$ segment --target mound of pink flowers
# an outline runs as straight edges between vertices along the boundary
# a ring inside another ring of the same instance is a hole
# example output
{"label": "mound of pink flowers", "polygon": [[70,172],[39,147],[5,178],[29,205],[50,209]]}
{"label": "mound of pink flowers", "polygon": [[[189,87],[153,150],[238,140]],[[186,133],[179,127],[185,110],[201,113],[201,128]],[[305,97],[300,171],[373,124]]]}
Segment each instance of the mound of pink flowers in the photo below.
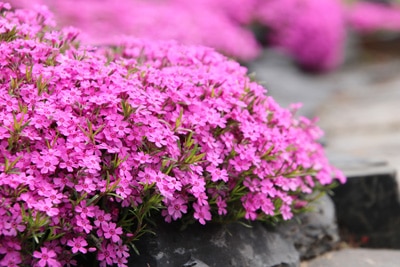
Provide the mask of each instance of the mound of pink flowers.
{"label": "mound of pink flowers", "polygon": [[265,89],[246,76],[246,69],[209,48],[179,45],[173,42],[153,42],[134,39],[124,39],[111,48],[78,47],[76,31],[70,28],[55,30],[53,20],[46,9],[10,11],[9,5],[0,3],[0,157],[0,266],[75,266],[90,254],[103,266],[126,266],[129,247],[147,231],[146,224],[151,214],[161,214],[166,221],[181,220],[186,223],[197,222],[201,223],[238,220],[242,219],[267,221],[292,218],[294,212],[306,204],[306,195],[331,184],[336,179],[345,182],[343,175],[328,163],[321,145],[316,141],[322,133],[314,123],[305,118],[295,119],[292,111],[281,108],[272,98],[265,95]]}

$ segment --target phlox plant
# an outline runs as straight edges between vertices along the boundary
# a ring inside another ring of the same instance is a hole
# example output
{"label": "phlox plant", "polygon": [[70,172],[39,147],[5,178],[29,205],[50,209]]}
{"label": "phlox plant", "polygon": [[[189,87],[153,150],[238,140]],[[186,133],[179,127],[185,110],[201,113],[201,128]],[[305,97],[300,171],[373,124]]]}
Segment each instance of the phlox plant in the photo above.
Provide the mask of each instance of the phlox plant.
{"label": "phlox plant", "polygon": [[236,221],[243,219],[270,222],[289,219],[308,202],[307,195],[345,179],[341,173],[329,164],[322,147],[317,141],[322,133],[312,120],[293,116],[297,106],[287,109],[280,107],[266,92],[264,88],[249,78],[244,67],[209,48],[197,46],[184,46],[171,41],[159,42],[123,37],[114,46],[98,48],[79,45],[77,31],[71,28],[56,29],[52,18],[45,7],[28,10],[11,10],[8,4],[0,3],[0,11],[0,194],[0,266],[75,266],[80,262],[102,266],[126,266],[130,246],[150,229],[146,227],[151,216],[160,215],[167,222],[178,220],[185,224]]}

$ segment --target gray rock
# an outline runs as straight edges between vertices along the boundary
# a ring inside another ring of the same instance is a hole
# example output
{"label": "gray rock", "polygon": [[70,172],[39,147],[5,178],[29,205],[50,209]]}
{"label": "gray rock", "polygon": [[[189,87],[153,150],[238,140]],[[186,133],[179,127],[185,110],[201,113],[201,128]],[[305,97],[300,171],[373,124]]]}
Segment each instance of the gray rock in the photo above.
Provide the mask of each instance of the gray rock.
{"label": "gray rock", "polygon": [[399,267],[400,251],[390,250],[357,249],[344,249],[342,250],[328,253],[318,258],[308,262],[302,262],[301,267],[345,267],[349,266],[354,267]]}
{"label": "gray rock", "polygon": [[144,239],[137,246],[141,254],[140,256],[134,255],[130,258],[128,266],[142,267],[185,267],[189,266],[202,267],[218,267],[216,266],[233,267],[294,267],[299,266],[300,262],[299,254],[291,243],[284,239],[277,233],[268,231],[261,223],[254,223],[251,228],[246,227],[238,223],[225,225],[210,225],[204,226],[196,225],[192,225],[183,231],[179,230],[176,225],[162,223],[156,231],[157,236]]}
{"label": "gray rock", "polygon": [[297,215],[293,220],[283,223],[276,228],[277,232],[281,234],[285,238],[294,244],[295,248],[299,251],[301,259],[307,259],[315,257],[333,249],[336,248],[340,239],[339,237],[335,214],[335,208],[332,200],[328,195],[324,195],[313,203],[311,204],[313,211]]}
{"label": "gray rock", "polygon": [[366,2],[372,2],[386,4],[392,3],[395,1],[391,0],[363,0]]}

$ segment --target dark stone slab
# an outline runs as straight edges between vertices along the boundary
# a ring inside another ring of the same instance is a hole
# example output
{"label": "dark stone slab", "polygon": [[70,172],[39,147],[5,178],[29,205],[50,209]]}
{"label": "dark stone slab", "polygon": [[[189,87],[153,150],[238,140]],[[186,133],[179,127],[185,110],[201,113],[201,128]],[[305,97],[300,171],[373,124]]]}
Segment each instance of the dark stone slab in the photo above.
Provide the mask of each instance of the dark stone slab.
{"label": "dark stone slab", "polygon": [[294,267],[299,266],[300,262],[299,254],[291,243],[284,239],[277,233],[267,230],[261,223],[254,223],[251,228],[246,227],[238,223],[225,225],[210,225],[204,226],[196,225],[192,225],[183,231],[180,231],[177,225],[161,223],[156,231],[157,236],[148,236],[142,240],[137,246],[142,255],[138,256],[132,253],[128,266],[143,267],[187,267],[191,266],[200,267],[218,267],[222,266],[227,267],[280,267]]}
{"label": "dark stone slab", "polygon": [[365,164],[363,172],[358,166],[358,171],[347,171],[353,174],[349,176],[346,184],[340,186],[333,190],[334,194],[332,198],[336,206],[336,211],[338,223],[343,239],[352,245],[379,248],[400,248],[400,214],[399,193],[395,170],[387,166],[380,164],[375,165]]}
{"label": "dark stone slab", "polygon": [[340,240],[336,220],[334,203],[328,195],[324,195],[313,203],[311,205],[313,211],[297,215],[296,215],[294,219],[290,221],[284,222],[276,228],[277,232],[279,233],[293,244],[300,254],[301,259],[309,259],[320,255],[337,247]]}

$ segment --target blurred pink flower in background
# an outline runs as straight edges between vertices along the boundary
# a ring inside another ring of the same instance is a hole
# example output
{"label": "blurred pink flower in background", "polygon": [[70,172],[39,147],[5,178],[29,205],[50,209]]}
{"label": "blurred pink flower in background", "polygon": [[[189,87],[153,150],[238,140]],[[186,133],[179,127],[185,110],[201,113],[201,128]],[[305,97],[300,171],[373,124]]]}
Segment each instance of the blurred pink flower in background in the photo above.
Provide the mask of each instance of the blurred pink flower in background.
{"label": "blurred pink flower in background", "polygon": [[345,38],[345,23],[343,13],[343,7],[341,2],[337,0],[275,0],[262,1],[257,12],[257,17],[260,22],[269,28],[268,39],[272,44],[281,48],[292,56],[298,64],[308,69],[317,70],[330,70],[339,66],[342,61],[343,49],[343,45]]}
{"label": "blurred pink flower in background", "polygon": [[391,6],[377,3],[364,2],[360,2],[355,4],[349,8],[348,17],[348,21],[351,27],[357,31],[361,33],[369,33],[381,30],[394,31],[400,31],[400,6],[398,5]]}
{"label": "blurred pink flower in background", "polygon": [[228,1],[224,0],[194,0],[190,1],[186,0],[168,0],[171,2],[178,3],[182,5],[200,5],[204,7],[211,8],[222,12],[226,15],[231,19],[242,24],[250,24],[254,18],[253,14],[259,2],[265,0],[232,0]]}
{"label": "blurred pink flower in background", "polygon": [[289,54],[298,65],[305,69],[316,71],[329,71],[337,68],[343,62],[347,28],[352,27],[358,35],[380,30],[400,31],[400,7],[358,1],[350,6],[343,0],[189,0],[121,0],[117,2],[110,0],[11,0],[12,6],[30,8],[37,4],[47,5],[54,14],[59,26],[74,26],[82,31],[81,40],[90,44],[115,44],[123,34],[151,40],[175,40],[183,44],[209,46],[228,56],[243,62],[254,60],[260,53],[261,47],[251,29],[252,25],[260,25],[268,30],[265,34],[268,44],[278,48]]}
{"label": "blurred pink flower in background", "polygon": [[243,61],[253,60],[259,53],[260,48],[255,38],[250,30],[246,29],[228,15],[236,17],[238,21],[245,22],[250,21],[250,5],[245,4],[248,8],[240,8],[243,2],[255,2],[255,0],[234,0],[232,5],[222,1],[201,0],[197,1],[173,0],[160,1],[154,0],[143,1],[139,0],[121,0],[117,2],[110,0],[99,1],[95,0],[78,1],[68,0],[59,1],[53,0],[12,0],[13,6],[29,8],[37,4],[47,5],[54,14],[59,24],[63,26],[73,26],[81,30],[83,41],[93,44],[113,44],[123,35],[129,35],[154,40],[168,40],[173,39],[185,44],[190,44],[210,46],[227,55]]}

